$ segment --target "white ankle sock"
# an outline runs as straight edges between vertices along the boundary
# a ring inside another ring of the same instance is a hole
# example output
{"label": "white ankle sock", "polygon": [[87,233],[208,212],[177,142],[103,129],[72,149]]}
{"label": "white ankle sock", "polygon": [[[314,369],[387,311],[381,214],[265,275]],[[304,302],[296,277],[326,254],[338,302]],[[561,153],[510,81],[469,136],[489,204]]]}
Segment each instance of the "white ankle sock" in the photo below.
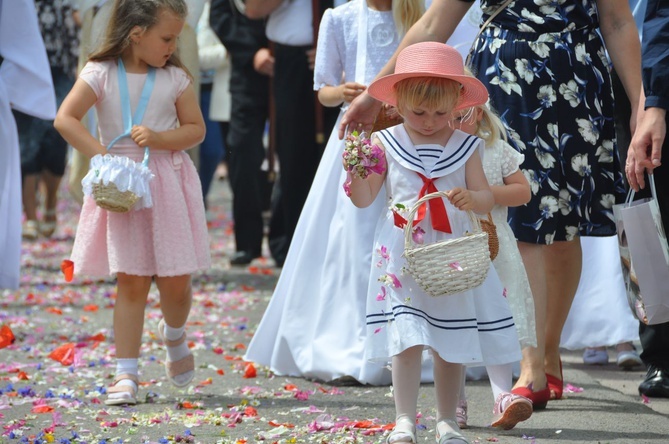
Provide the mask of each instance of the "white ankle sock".
{"label": "white ankle sock", "polygon": [[[178,361],[183,358],[189,355],[190,351],[186,340],[183,343],[177,346],[173,347],[166,345],[168,356],[169,361],[173,362]],[[181,327],[177,328],[170,327],[167,323],[164,323],[164,336],[167,340],[174,341],[178,340],[184,335],[185,331],[185,325]]]}
{"label": "white ankle sock", "polygon": [[[130,374],[138,377],[138,358],[120,358],[122,359],[117,359],[115,375]],[[119,386],[128,386],[133,387],[135,391],[138,389],[137,384],[130,379],[122,379],[114,385]],[[117,393],[111,393],[107,396],[111,399],[116,399],[127,398],[130,396],[128,393],[121,392]]]}

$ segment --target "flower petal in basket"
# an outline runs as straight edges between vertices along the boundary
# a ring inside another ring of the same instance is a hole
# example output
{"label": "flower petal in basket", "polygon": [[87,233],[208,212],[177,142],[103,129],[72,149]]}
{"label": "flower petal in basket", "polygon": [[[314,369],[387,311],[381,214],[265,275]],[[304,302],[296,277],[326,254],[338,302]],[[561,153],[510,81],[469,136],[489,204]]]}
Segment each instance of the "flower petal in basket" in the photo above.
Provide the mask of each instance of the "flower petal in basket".
{"label": "flower petal in basket", "polygon": [[412,241],[412,226],[415,213],[422,203],[433,198],[447,198],[447,193],[443,191],[428,194],[417,201],[411,208],[404,231],[405,241],[404,255],[407,264],[406,268],[420,287],[428,294],[432,296],[444,296],[459,293],[477,287],[485,281],[491,264],[487,233],[483,232],[478,218],[470,211],[466,211],[472,223],[472,232],[458,238],[446,239],[432,244],[416,246]]}

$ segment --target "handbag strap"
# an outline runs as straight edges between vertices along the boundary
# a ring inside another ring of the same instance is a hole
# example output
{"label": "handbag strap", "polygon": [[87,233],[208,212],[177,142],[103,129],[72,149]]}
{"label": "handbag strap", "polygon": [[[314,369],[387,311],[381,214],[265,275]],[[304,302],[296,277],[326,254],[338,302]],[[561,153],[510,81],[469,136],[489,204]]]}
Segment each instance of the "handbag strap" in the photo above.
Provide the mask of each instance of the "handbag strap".
{"label": "handbag strap", "polygon": [[[122,120],[124,127],[124,132],[112,140],[107,146],[108,152],[113,145],[121,139],[129,136],[133,126],[141,124],[155,83],[156,69],[153,67],[149,67],[147,77],[143,86],[138,104],[133,115],[131,109],[126,70],[121,59],[118,59],[118,81],[120,93]],[[141,163],[148,168],[149,152],[148,145],[144,150],[144,157]]]}
{"label": "handbag strap", "polygon": [[[476,41],[487,27],[491,24],[495,17],[497,17],[508,5],[515,0],[505,0],[488,18],[481,26],[478,32],[472,42],[476,42]],[[467,57],[465,65],[469,67],[471,60],[471,51]]]}

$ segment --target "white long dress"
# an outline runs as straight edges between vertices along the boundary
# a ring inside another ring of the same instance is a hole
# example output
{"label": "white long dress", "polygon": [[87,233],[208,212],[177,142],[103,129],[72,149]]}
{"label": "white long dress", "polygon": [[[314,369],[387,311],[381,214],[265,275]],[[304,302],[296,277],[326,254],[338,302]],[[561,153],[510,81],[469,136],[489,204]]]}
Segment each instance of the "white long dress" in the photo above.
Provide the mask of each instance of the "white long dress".
{"label": "white long dress", "polygon": [[[409,209],[417,200],[427,177],[437,189],[445,191],[458,187],[466,187],[465,165],[470,156],[483,155],[484,141],[456,129],[445,147],[437,144],[413,145],[403,125],[398,125],[377,133],[385,147],[388,165],[385,188],[389,203],[388,208],[380,214],[375,232],[373,265],[367,298],[367,338],[365,352],[366,359],[387,364],[392,357],[411,347],[421,345],[434,351],[445,361],[470,365],[497,365],[515,362],[520,359],[520,348],[512,314],[505,296],[504,288],[492,264],[484,283],[472,289],[447,296],[433,297],[424,292],[409,273],[405,272],[406,260],[403,255],[405,245],[404,230],[396,226],[392,209],[398,204]],[[431,244],[446,239],[460,237],[467,231],[471,231],[471,223],[467,213],[459,210],[443,198],[452,233],[447,233],[433,229],[431,207],[427,204],[424,218],[416,226],[422,228],[424,244]]]}
{"label": "white long dress", "polygon": [[[276,374],[306,377],[326,381],[348,376],[364,384],[381,385],[391,384],[391,375],[389,369],[364,361],[366,297],[372,253],[374,228],[377,217],[385,205],[385,196],[381,194],[371,206],[365,209],[357,209],[345,195],[342,186],[346,178],[341,161],[343,142],[338,139],[337,130],[343,109],[328,142],[296,228],[282,272],[270,302],[245,355],[245,359],[267,366]],[[367,11],[366,54],[358,54],[358,29],[362,5],[360,0],[354,0],[325,12],[320,25],[314,82],[316,91],[326,85],[337,85],[344,81],[356,81],[368,85],[393,54],[399,43],[391,12]],[[476,23],[468,19],[456,33],[460,41],[471,41],[476,33]],[[422,380],[432,381],[431,367],[425,365]],[[365,61],[364,69],[357,69],[357,59]],[[362,71],[364,75],[360,81],[356,79]]]}
{"label": "white long dress", "polygon": [[12,108],[41,119],[54,119],[56,112],[56,100],[45,48],[40,32],[34,5],[32,0],[0,0],[0,56],[4,58],[0,70],[0,251],[4,257],[0,261],[0,288],[16,289],[19,284],[21,233],[21,181],[19,144],[16,125],[11,110]]}
{"label": "white long dress", "polygon": [[561,347],[573,350],[589,347],[610,346],[625,342],[635,341],[639,339],[639,321],[634,318],[627,302],[627,297],[620,264],[617,236],[608,237],[580,237],[583,254],[583,263],[581,277],[577,292],[561,335]]}
{"label": "white long dress", "polygon": [[[513,315],[520,344],[522,348],[537,345],[534,303],[526,272],[520,254],[515,237],[507,221],[508,207],[495,205],[491,212],[492,218],[495,225],[499,242],[499,252],[493,263],[500,278],[506,289],[507,299]],[[483,162],[483,167],[490,186],[504,186],[504,178],[516,172],[525,157],[500,138],[495,144],[486,147]]]}

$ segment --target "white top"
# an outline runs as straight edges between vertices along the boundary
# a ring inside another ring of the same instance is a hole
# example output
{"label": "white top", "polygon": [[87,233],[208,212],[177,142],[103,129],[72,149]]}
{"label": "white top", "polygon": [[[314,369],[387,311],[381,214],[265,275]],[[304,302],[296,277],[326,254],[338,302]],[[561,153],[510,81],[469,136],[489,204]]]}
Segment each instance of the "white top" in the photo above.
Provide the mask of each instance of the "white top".
{"label": "white top", "polygon": [[[321,21],[319,32],[319,41],[314,72],[314,89],[318,90],[327,85],[333,86],[342,84],[342,72],[344,72],[344,82],[355,81],[357,54],[359,13],[361,0],[354,0],[338,8],[326,10]],[[391,11],[376,11],[368,8],[366,56],[359,58],[365,61],[364,78],[363,84],[369,85],[380,69],[390,58],[396,49],[399,43]]]}
{"label": "white top", "polygon": [[282,4],[270,14],[266,27],[266,34],[269,40],[283,45],[294,46],[307,46],[313,44],[312,7],[310,0],[285,0]]}

